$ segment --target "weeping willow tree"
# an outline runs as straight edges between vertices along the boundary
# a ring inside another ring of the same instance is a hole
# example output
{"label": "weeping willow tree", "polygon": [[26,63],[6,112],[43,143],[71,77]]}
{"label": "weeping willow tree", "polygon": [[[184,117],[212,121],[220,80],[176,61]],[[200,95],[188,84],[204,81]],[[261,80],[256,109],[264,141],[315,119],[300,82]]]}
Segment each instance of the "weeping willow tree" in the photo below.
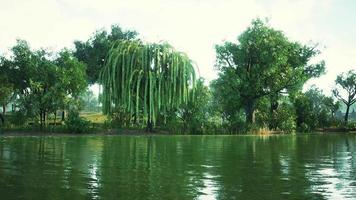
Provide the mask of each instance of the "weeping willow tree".
{"label": "weeping willow tree", "polygon": [[189,92],[190,88],[194,87],[195,81],[195,71],[191,60],[183,53],[176,51],[173,47],[166,43],[160,44],[145,44],[140,41],[129,41],[121,40],[114,43],[108,54],[106,63],[100,74],[100,82],[103,88],[102,94],[103,110],[105,114],[112,114],[120,110],[124,110],[129,116],[131,123],[136,123],[141,124],[147,123],[147,128],[151,129],[156,122],[158,116],[187,102],[189,95],[194,95]]}

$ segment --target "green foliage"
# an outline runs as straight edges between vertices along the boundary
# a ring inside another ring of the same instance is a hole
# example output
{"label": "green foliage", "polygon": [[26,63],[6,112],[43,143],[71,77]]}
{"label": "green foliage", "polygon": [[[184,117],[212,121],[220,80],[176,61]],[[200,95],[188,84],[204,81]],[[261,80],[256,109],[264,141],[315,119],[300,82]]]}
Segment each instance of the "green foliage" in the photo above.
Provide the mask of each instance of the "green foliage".
{"label": "green foliage", "polygon": [[350,108],[356,101],[356,73],[353,69],[347,72],[347,73],[338,75],[335,81],[336,85],[336,87],[333,91],[333,95],[342,102],[346,105],[346,109],[345,118],[344,120],[347,125],[348,121],[348,117]]}
{"label": "green foliage", "polygon": [[[181,104],[176,110],[172,110],[166,114],[167,127],[175,132],[179,132],[193,134],[201,134],[206,133],[208,127],[211,122],[209,120],[211,116],[209,108],[210,105],[211,95],[208,87],[204,85],[204,79],[201,78],[197,80],[195,88],[190,88],[190,93],[194,93],[194,95],[190,95],[186,104]],[[158,121],[163,122],[161,121],[165,119],[159,119]]]}
{"label": "green foliage", "polygon": [[352,130],[355,131],[356,129],[356,121],[351,121],[353,122],[349,122],[346,127],[347,127],[348,130]]}
{"label": "green foliage", "polygon": [[6,75],[8,75],[8,70],[7,66],[5,66],[4,62],[5,58],[0,57],[0,97],[0,105],[6,106],[9,102],[10,101],[14,91],[13,85],[10,80],[10,77]]}
{"label": "green foliage", "polygon": [[129,114],[134,123],[139,123],[147,120],[148,124],[155,124],[158,114],[164,114],[170,110],[177,108],[182,104],[187,102],[189,97],[189,87],[194,86],[195,80],[195,73],[193,65],[191,61],[185,54],[176,51],[169,45],[165,43],[161,44],[145,44],[139,41],[131,41],[119,40],[114,44],[109,52],[107,61],[101,73],[100,82],[103,87],[103,97],[102,95],[103,110],[105,114],[112,114],[118,110],[122,110]]}
{"label": "green foliage", "polygon": [[83,111],[90,112],[100,112],[101,110],[101,108],[99,106],[99,102],[98,97],[96,97],[92,91],[88,89],[80,95],[81,102],[83,105]]}
{"label": "green foliage", "polygon": [[317,128],[322,128],[327,127],[331,125],[334,119],[333,112],[334,114],[337,103],[333,103],[330,98],[323,95],[322,91],[315,87],[312,87],[307,91],[296,96],[294,103],[295,109],[296,107],[297,125],[298,129],[303,132],[308,132]]}
{"label": "green foliage", "polygon": [[100,72],[104,66],[109,51],[111,47],[113,42],[119,40],[128,40],[135,39],[138,34],[134,31],[125,31],[121,29],[118,25],[112,25],[110,34],[105,30],[100,30],[96,31],[90,39],[84,42],[80,41],[74,41],[75,49],[74,56],[80,61],[86,63],[87,67],[86,72],[89,84],[93,84],[98,81]]}
{"label": "green foliage", "polygon": [[292,105],[285,103],[283,103],[277,110],[274,114],[275,119],[276,117],[277,124],[277,128],[282,131],[286,133],[293,133],[296,129],[296,119],[294,107]]}
{"label": "green foliage", "polygon": [[317,64],[309,64],[310,59],[319,53],[313,45],[312,47],[289,41],[282,32],[274,29],[265,24],[262,20],[258,19],[253,21],[250,27],[239,36],[237,43],[226,42],[222,45],[216,46],[217,58],[217,67],[220,71],[218,80],[214,83],[216,88],[229,88],[225,91],[230,95],[219,95],[227,98],[227,101],[220,98],[220,102],[227,105],[223,106],[227,111],[226,107],[234,105],[233,112],[244,109],[246,116],[246,122],[251,123],[253,122],[256,105],[261,98],[267,96],[276,96],[285,91],[293,92],[301,89],[304,83],[310,78],[319,76],[324,70],[324,61]]}
{"label": "green foliage", "polygon": [[3,62],[7,69],[6,77],[11,77],[10,82],[13,86],[14,92],[14,96],[16,96],[16,104],[18,109],[28,117],[32,118],[39,117],[40,124],[42,125],[45,120],[48,113],[53,113],[60,109],[66,109],[71,102],[71,99],[75,99],[86,88],[85,65],[72,56],[72,55],[68,50],[64,50],[57,55],[57,59],[51,61],[52,54],[42,49],[35,51],[31,50],[27,42],[23,40],[18,40],[16,45],[12,49],[13,56]]}
{"label": "green foliage", "polygon": [[90,122],[79,116],[79,112],[74,110],[71,110],[68,115],[68,117],[65,122],[65,125],[68,131],[72,133],[88,133],[90,130]]}
{"label": "green foliage", "polygon": [[[261,127],[269,127],[270,130],[281,131],[285,133],[293,133],[296,129],[296,116],[294,107],[286,97],[284,97],[283,101],[280,102],[278,108],[274,110],[271,113],[271,109],[269,106],[269,99],[267,98],[262,98],[257,105],[256,119],[256,123]],[[272,128],[268,126],[273,125]]]}
{"label": "green foliage", "polygon": [[[118,26],[112,26],[110,33],[104,30],[98,30],[87,42],[76,41],[74,53],[66,49],[58,53],[52,53],[42,49],[33,51],[25,40],[19,40],[11,49],[12,55],[8,58],[0,56],[0,104],[4,107],[11,101],[17,111],[10,115],[7,124],[26,129],[29,121],[34,129],[39,125],[45,125],[49,115],[61,110],[71,110],[64,126],[44,128],[75,132],[89,132],[90,123],[79,116],[79,110],[95,111],[101,102],[104,113],[110,116],[104,127],[109,128],[134,127],[147,125],[148,130],[155,126],[177,133],[204,134],[209,133],[235,133],[258,132],[261,128],[289,133],[297,130],[305,132],[320,128],[341,125],[335,117],[335,112],[339,110],[343,102],[346,106],[345,122],[347,122],[350,107],[356,102],[356,73],[352,70],[338,76],[333,94],[339,101],[335,101],[332,97],[325,97],[318,88],[312,88],[304,93],[300,92],[304,83],[311,78],[320,76],[324,71],[324,61],[314,64],[310,62],[319,52],[316,45],[310,46],[291,41],[281,31],[273,29],[264,21],[257,19],[240,35],[235,43],[229,42],[216,46],[216,66],[219,71],[219,77],[210,83],[210,88],[204,85],[204,80],[200,79],[196,82],[193,62],[183,53],[177,51],[167,43],[148,44],[136,39],[137,33],[133,31],[124,31]],[[88,84],[100,83],[103,89],[98,99],[87,89]],[[347,128],[354,129],[354,124],[350,123]],[[4,114],[0,114],[1,122]]]}
{"label": "green foliage", "polygon": [[242,104],[240,97],[239,92],[234,89],[239,85],[238,80],[234,74],[232,69],[227,69],[226,73],[220,73],[219,78],[213,81],[210,86],[211,91],[212,95],[212,105],[215,111],[221,113],[223,120],[233,120],[236,116],[240,116],[240,112]]}
{"label": "green foliage", "polygon": [[7,120],[5,121],[5,125],[8,126],[9,126],[13,125],[17,127],[21,127],[25,126],[28,121],[28,117],[22,112],[20,111],[16,111],[14,112],[13,112],[9,115],[7,115]]}

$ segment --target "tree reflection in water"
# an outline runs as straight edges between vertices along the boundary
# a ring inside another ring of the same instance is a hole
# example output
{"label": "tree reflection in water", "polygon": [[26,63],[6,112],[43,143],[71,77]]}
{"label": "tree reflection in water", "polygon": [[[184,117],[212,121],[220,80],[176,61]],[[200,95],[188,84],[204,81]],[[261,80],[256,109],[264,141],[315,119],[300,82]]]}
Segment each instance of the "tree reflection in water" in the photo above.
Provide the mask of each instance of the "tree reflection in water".
{"label": "tree reflection in water", "polygon": [[267,137],[249,136],[85,136],[37,137],[0,137],[0,193],[2,199],[139,199],[348,199],[356,197],[356,148],[356,135],[304,135],[290,136],[271,136]]}

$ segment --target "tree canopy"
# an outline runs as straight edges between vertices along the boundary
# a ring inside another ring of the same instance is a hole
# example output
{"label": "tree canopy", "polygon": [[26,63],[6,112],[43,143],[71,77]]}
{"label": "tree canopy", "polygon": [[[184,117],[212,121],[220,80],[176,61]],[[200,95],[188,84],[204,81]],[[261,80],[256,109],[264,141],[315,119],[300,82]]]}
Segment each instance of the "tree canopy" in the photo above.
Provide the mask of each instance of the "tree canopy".
{"label": "tree canopy", "polygon": [[[256,108],[256,104],[260,98],[266,96],[270,98],[271,108],[272,111],[278,107],[278,99],[280,94],[284,92],[291,92],[300,90],[305,82],[312,77],[316,77],[324,72],[324,61],[311,65],[309,61],[319,53],[315,46],[311,46],[303,45],[297,42],[291,42],[282,32],[269,27],[266,23],[259,19],[252,21],[251,26],[240,35],[237,43],[227,42],[221,45],[216,46],[217,59],[216,66],[220,71],[218,79],[214,85],[226,88],[231,91],[230,96],[226,99],[232,99],[236,102],[228,102],[232,105],[235,104],[237,109],[244,108],[247,123],[251,123],[255,120],[253,116]],[[215,91],[221,91],[220,88]]]}
{"label": "tree canopy", "polygon": [[341,73],[343,74],[338,75],[335,81],[336,85],[336,87],[333,91],[333,95],[338,99],[343,102],[346,106],[345,118],[344,119],[345,123],[349,122],[348,121],[350,107],[356,102],[356,72],[353,70],[351,70],[346,73]]}
{"label": "tree canopy", "polygon": [[39,116],[40,125],[42,125],[48,113],[53,113],[60,109],[64,109],[69,103],[70,99],[74,99],[86,88],[85,65],[77,60],[68,50],[64,50],[58,54],[56,59],[47,51],[43,49],[37,50],[32,50],[27,42],[23,40],[18,40],[16,45],[11,48],[12,56],[8,59],[4,59],[3,64],[5,70],[4,73],[6,77],[10,77],[9,82],[13,87],[13,91],[11,91],[16,98],[16,106],[20,109],[22,113],[29,117]]}
{"label": "tree canopy", "polygon": [[116,25],[112,25],[110,33],[103,29],[96,31],[91,38],[86,41],[74,41],[75,48],[74,55],[79,61],[83,62],[87,65],[86,72],[88,80],[88,83],[93,84],[97,82],[99,77],[100,70],[103,68],[105,61],[113,42],[117,40],[131,40],[136,38],[138,34],[137,32],[129,30],[125,31],[120,26]]}
{"label": "tree canopy", "polygon": [[108,58],[100,76],[100,82],[103,86],[103,101],[104,113],[112,113],[119,110],[123,110],[133,116],[136,122],[139,120],[147,120],[148,124],[155,123],[158,115],[187,102],[189,94],[189,87],[194,87],[195,77],[194,67],[191,60],[183,53],[176,51],[173,47],[166,43],[158,44],[146,44],[140,41],[118,40],[112,47],[109,52]]}

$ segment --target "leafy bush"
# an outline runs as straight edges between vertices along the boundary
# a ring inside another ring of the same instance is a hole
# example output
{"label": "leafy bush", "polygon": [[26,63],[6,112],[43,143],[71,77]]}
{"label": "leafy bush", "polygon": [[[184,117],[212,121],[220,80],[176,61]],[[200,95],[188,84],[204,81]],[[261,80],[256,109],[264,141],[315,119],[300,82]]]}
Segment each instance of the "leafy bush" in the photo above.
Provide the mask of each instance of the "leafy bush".
{"label": "leafy bush", "polygon": [[311,130],[311,128],[307,125],[309,124],[307,124],[303,122],[302,122],[298,128],[298,131],[303,133],[308,132],[312,131]]}
{"label": "leafy bush", "polygon": [[356,121],[352,121],[353,122],[349,122],[347,125],[347,129],[352,130],[356,130]]}
{"label": "leafy bush", "polygon": [[295,131],[296,127],[296,116],[295,111],[293,105],[290,104],[286,102],[279,103],[279,107],[271,112],[270,103],[268,99],[263,99],[259,102],[258,106],[258,110],[256,113],[256,122],[259,126],[260,127],[268,127],[269,130],[281,131],[285,133],[291,133]]}
{"label": "leafy bush", "polygon": [[25,113],[20,111],[16,111],[11,114],[12,115],[7,115],[5,119],[5,125],[14,125],[18,127],[21,126],[25,125],[28,119],[28,117],[24,114]]}
{"label": "leafy bush", "polygon": [[87,120],[79,116],[79,112],[75,111],[70,111],[68,115],[68,117],[65,123],[66,127],[69,132],[76,133],[85,133],[89,131],[90,131],[90,122]]}
{"label": "leafy bush", "polygon": [[296,119],[294,110],[292,106],[287,104],[288,103],[284,103],[280,105],[275,115],[276,120],[277,124],[277,128],[282,131],[286,133],[291,133],[295,131],[296,127]]}

